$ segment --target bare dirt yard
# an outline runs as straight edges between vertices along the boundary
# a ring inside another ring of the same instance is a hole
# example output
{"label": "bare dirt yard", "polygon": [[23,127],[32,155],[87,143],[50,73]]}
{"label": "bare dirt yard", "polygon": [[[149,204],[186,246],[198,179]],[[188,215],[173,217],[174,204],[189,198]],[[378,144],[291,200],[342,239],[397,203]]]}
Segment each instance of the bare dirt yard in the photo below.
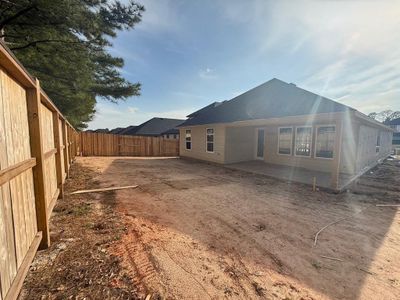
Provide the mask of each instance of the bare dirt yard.
{"label": "bare dirt yard", "polygon": [[[65,193],[78,189],[138,184],[138,188],[96,194],[68,195],[57,204],[52,220],[52,245],[50,249],[39,252],[24,284],[21,299],[143,299],[149,294],[154,299],[400,299],[400,209],[396,207],[377,207],[376,204],[400,204],[400,161],[387,161],[361,178],[358,185],[349,192],[336,194],[319,191],[313,193],[309,186],[290,184],[273,179],[204,163],[174,159],[84,157],[76,159]],[[321,228],[335,221],[340,221],[321,232],[314,247],[314,236]]]}

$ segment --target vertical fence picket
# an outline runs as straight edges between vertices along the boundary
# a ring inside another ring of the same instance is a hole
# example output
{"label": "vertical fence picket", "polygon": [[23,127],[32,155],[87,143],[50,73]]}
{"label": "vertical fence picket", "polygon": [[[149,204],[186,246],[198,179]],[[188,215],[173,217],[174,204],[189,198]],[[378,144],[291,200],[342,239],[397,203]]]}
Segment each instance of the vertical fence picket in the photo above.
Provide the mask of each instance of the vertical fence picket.
{"label": "vertical fence picket", "polygon": [[162,137],[130,136],[88,132],[79,132],[80,142],[80,148],[83,156],[179,156],[179,140],[166,140]]}
{"label": "vertical fence picket", "polygon": [[37,221],[37,226],[39,231],[42,231],[42,238],[40,248],[44,249],[50,246],[50,240],[49,227],[45,194],[44,170],[44,161],[43,144],[40,123],[40,107],[41,103],[40,96],[40,85],[38,80],[36,78],[36,89],[27,89],[27,102],[29,125],[31,152],[36,159],[36,165],[33,169],[34,184],[35,202]]}

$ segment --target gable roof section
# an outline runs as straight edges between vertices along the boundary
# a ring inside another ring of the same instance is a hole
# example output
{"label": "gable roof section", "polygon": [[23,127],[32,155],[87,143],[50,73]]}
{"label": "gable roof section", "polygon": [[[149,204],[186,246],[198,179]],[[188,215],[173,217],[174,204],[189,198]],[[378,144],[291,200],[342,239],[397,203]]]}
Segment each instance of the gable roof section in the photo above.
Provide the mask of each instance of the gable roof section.
{"label": "gable roof section", "polygon": [[122,133],[125,135],[131,135],[154,136],[158,136],[162,134],[164,132],[168,130],[176,127],[181,124],[185,120],[179,119],[159,118],[155,117],[131,129],[124,132]]}
{"label": "gable roof section", "polygon": [[125,128],[124,128],[116,134],[123,135],[129,135],[129,131],[130,132],[136,128],[138,126],[134,125],[130,125],[132,126],[129,126]]}
{"label": "gable roof section", "polygon": [[200,110],[190,115],[191,117],[178,127],[186,126],[219,123],[226,123],[238,121],[274,118],[323,113],[342,112],[354,109],[347,106],[305,90],[300,88],[293,84],[289,84],[275,78],[250,90],[228,101],[224,101],[219,105],[201,112]]}
{"label": "gable roof section", "polygon": [[202,113],[204,113],[218,106],[224,102],[214,102],[210,104],[192,113],[186,116],[189,118],[193,117]]}
{"label": "gable roof section", "polygon": [[168,130],[161,133],[161,135],[170,134],[179,134],[179,129],[175,127],[175,128],[168,129]]}
{"label": "gable roof section", "polygon": [[118,127],[116,128],[115,128],[109,131],[110,134],[118,134],[127,128],[119,127]]}

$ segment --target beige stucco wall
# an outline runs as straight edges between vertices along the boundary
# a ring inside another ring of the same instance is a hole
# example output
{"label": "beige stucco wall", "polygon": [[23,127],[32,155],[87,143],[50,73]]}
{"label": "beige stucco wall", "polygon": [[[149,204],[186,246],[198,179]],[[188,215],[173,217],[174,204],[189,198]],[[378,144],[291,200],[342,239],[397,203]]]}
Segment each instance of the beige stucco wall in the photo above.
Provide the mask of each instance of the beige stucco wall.
{"label": "beige stucco wall", "polygon": [[[264,162],[299,167],[318,171],[331,172],[335,169],[336,155],[339,150],[335,151],[333,159],[316,158],[314,154],[316,138],[316,127],[320,125],[336,125],[337,132],[336,148],[341,145],[339,171],[343,173],[356,174],[362,169],[389,155],[391,147],[391,132],[350,115],[336,114],[328,114],[311,117],[307,116],[288,117],[270,120],[245,121],[241,122],[215,125],[187,127],[192,130],[192,151],[185,150],[184,127],[180,132],[180,152],[182,156],[220,163],[231,163],[254,160],[256,143],[256,128],[265,128]],[[311,157],[302,157],[294,155],[295,126],[312,126],[313,130]],[[278,127],[293,127],[292,155],[278,155]],[[215,128],[215,150],[213,154],[205,152],[206,142],[206,128]],[[381,133],[381,151],[376,154],[375,149],[377,132]],[[338,138],[340,126],[342,126],[342,140]],[[368,126],[369,129],[360,129]]]}
{"label": "beige stucco wall", "polygon": [[[392,133],[389,131],[383,131],[373,127],[361,124],[359,128],[358,144],[357,149],[357,155],[355,167],[356,172],[358,173],[376,164],[377,161],[388,156],[390,154],[391,150]],[[376,152],[376,144],[378,135],[380,135],[380,143],[379,152]]]}
{"label": "beige stucco wall", "polygon": [[[341,120],[341,115],[333,115],[322,116],[311,118],[307,116],[288,117],[272,120],[266,120],[263,122],[257,121],[257,125],[251,126],[244,126],[252,123],[243,124],[244,127],[232,127],[228,124],[226,130],[226,138],[225,163],[230,163],[255,159],[256,135],[257,128],[264,128],[265,134],[264,161],[268,163],[307,168],[312,170],[330,172],[332,168],[333,159],[314,158],[314,151],[316,126],[321,125],[334,125]],[[302,157],[294,155],[294,148],[295,130],[296,126],[313,126],[312,150],[311,157]],[[284,155],[278,154],[278,133],[279,127],[293,127],[292,146],[292,155]]]}
{"label": "beige stucco wall", "polygon": [[[224,163],[225,136],[225,126],[221,125],[208,125],[206,126],[196,126],[190,127],[180,128],[180,156],[209,161],[219,163]],[[214,128],[214,152],[212,153],[206,152],[206,128]],[[192,150],[186,150],[185,143],[185,130],[190,128],[192,136]]]}
{"label": "beige stucco wall", "polygon": [[244,161],[249,161],[254,159],[255,151],[255,127],[227,127],[226,130],[225,153],[225,163],[232,163]]}
{"label": "beige stucco wall", "polygon": [[344,118],[343,123],[342,138],[342,142],[340,162],[340,167],[339,169],[341,173],[354,174],[355,172],[355,167],[357,152],[357,145],[359,130],[360,123],[353,118]]}

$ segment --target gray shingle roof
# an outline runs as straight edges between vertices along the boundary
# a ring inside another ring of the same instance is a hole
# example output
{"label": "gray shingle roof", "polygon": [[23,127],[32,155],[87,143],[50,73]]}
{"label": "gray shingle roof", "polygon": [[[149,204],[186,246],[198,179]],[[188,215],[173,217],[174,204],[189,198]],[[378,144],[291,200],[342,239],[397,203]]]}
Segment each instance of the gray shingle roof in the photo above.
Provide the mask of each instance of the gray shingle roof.
{"label": "gray shingle roof", "polygon": [[343,112],[349,110],[355,110],[347,106],[305,90],[300,88],[295,85],[284,82],[275,78],[250,90],[228,101],[224,101],[219,105],[207,109],[202,112],[200,110],[190,115],[189,119],[182,123],[179,127],[186,126],[219,123],[227,123],[237,121],[261,119],[312,114],[320,113]]}
{"label": "gray shingle roof", "polygon": [[183,122],[185,121],[181,119],[179,119],[159,118],[155,117],[135,127],[130,130],[126,131],[123,132],[124,135],[131,135],[154,136],[158,136],[162,134],[164,132],[170,129],[175,128]]}
{"label": "gray shingle roof", "polygon": [[116,134],[123,135],[127,135],[129,131],[130,132],[131,132],[138,126],[134,125],[130,125],[132,126],[129,126],[125,128],[124,128]]}
{"label": "gray shingle roof", "polygon": [[224,102],[214,102],[210,104],[192,113],[186,116],[189,118],[193,117],[202,113],[206,112],[211,109],[216,107],[223,103]]}
{"label": "gray shingle roof", "polygon": [[118,127],[116,128],[115,128],[109,131],[110,134],[118,134],[127,128],[119,127]]}
{"label": "gray shingle roof", "polygon": [[161,133],[161,135],[170,134],[179,134],[179,129],[175,127],[176,128],[172,128],[165,131]]}

